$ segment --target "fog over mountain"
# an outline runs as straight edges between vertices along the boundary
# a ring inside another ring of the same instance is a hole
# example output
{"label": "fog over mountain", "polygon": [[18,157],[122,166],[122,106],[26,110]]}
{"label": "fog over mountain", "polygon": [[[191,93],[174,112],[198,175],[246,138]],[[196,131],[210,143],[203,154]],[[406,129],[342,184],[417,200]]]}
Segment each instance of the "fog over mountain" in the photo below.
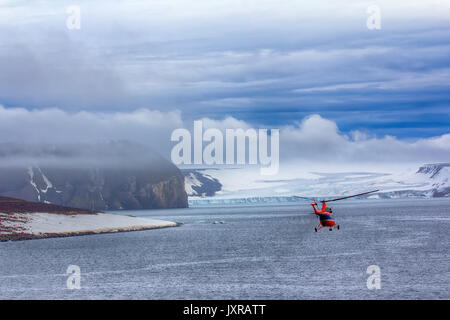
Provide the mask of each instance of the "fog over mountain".
{"label": "fog over mountain", "polygon": [[12,167],[47,166],[62,168],[88,168],[92,167],[107,168],[115,167],[120,168],[151,168],[156,169],[163,164],[167,162],[163,157],[147,146],[141,145],[127,141],[110,141],[108,142],[78,143],[72,142],[53,144],[45,143],[35,144],[15,142],[17,143],[0,143],[0,167],[10,168]]}

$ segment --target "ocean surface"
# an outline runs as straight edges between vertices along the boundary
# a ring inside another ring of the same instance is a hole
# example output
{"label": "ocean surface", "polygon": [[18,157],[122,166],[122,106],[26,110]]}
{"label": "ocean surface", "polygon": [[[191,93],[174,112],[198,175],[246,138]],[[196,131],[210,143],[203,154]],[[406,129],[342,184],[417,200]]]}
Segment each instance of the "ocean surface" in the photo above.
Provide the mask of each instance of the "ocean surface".
{"label": "ocean surface", "polygon": [[[314,232],[317,221],[307,203],[273,206],[251,206],[140,211],[129,211],[120,213],[183,222],[180,227],[155,230],[0,243],[0,299],[450,299],[450,199],[428,200],[350,200],[336,203],[333,207],[340,230]],[[81,271],[81,289],[69,290],[66,284],[68,277],[66,271],[69,265],[78,265]],[[373,264],[380,268],[381,289],[368,290],[367,285],[367,268]]]}

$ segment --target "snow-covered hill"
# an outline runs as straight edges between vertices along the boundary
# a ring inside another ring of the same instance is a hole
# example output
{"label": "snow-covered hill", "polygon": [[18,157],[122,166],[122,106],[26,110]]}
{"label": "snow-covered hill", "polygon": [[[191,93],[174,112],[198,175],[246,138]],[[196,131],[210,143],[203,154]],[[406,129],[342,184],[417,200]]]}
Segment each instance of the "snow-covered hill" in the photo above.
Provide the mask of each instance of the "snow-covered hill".
{"label": "snow-covered hill", "polygon": [[433,193],[432,196],[437,197],[445,197],[450,195],[450,163],[442,163],[440,164],[428,164],[423,166],[418,170],[417,175],[423,177],[428,178],[427,181],[431,183]]}
{"label": "snow-covered hill", "polygon": [[258,171],[245,168],[196,169],[182,170],[186,178],[185,183],[191,205],[206,204],[233,204],[271,202],[284,202],[299,201],[295,196],[314,197],[326,197],[356,193],[376,189],[382,190],[371,197],[375,198],[436,197],[450,197],[450,163],[424,164],[418,169],[401,172],[382,173],[378,172],[341,172],[337,173],[307,172],[293,174],[291,170],[287,176],[280,175],[269,179],[260,175]]}

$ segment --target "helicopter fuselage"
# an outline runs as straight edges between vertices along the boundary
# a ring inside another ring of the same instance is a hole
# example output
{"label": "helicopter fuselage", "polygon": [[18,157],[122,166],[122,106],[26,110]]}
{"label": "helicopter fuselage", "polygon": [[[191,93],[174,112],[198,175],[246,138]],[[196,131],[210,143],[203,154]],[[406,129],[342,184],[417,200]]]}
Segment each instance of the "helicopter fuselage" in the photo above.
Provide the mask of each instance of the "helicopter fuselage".
{"label": "helicopter fuselage", "polygon": [[321,210],[316,209],[317,204],[315,203],[311,203],[312,208],[313,207],[315,215],[319,217],[320,222],[319,226],[315,228],[315,231],[319,230],[324,227],[329,227],[331,232],[332,228],[336,228],[339,229],[339,225],[337,225],[333,217],[332,209],[327,206],[323,201],[323,204]]}

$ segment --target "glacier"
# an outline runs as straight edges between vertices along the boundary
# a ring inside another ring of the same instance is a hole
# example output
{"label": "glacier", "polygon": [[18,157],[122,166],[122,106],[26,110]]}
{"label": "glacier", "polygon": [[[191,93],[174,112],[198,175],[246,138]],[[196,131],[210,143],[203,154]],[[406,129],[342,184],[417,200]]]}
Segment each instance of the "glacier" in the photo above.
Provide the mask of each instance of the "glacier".
{"label": "glacier", "polygon": [[449,179],[450,175],[450,163],[424,164],[417,169],[411,169],[400,172],[325,172],[300,172],[294,174],[290,172],[289,176],[278,176],[271,178],[263,177],[255,170],[243,167],[219,168],[183,169],[185,177],[185,186],[188,193],[190,206],[213,205],[236,205],[262,203],[284,203],[305,201],[298,197],[325,198],[341,195],[347,195],[376,189],[380,189],[378,193],[366,197],[369,198],[423,198],[450,197]]}

